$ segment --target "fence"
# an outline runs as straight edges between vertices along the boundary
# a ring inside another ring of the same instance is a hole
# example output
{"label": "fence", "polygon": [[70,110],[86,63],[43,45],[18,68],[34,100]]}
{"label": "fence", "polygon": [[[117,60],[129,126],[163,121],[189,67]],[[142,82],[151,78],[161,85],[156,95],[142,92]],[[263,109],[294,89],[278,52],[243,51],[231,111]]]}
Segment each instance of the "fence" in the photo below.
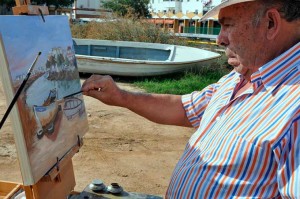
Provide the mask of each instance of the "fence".
{"label": "fence", "polygon": [[184,27],[183,29],[183,33],[189,33],[202,34],[217,35],[219,34],[221,28],[215,28],[199,27]]}

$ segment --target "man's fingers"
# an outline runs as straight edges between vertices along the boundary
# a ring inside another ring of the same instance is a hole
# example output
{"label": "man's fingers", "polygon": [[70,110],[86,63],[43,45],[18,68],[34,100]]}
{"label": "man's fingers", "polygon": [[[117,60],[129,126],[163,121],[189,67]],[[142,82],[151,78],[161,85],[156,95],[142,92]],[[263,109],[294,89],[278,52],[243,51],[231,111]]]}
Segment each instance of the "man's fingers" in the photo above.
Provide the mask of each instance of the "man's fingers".
{"label": "man's fingers", "polygon": [[[82,86],[82,90],[84,95],[86,95],[100,99],[100,97],[102,97],[103,92],[109,91],[109,93],[111,93],[116,90],[116,86],[113,80],[110,76],[93,75],[85,81]],[[99,92],[100,91],[102,92]]]}
{"label": "man's fingers", "polygon": [[100,94],[100,90],[90,90],[85,93],[87,96],[96,97],[94,98],[99,98]]}
{"label": "man's fingers", "polygon": [[87,92],[91,90],[97,90],[101,89],[103,85],[102,86],[102,82],[103,76],[99,75],[93,75],[85,81],[82,86],[82,90],[83,92]]}

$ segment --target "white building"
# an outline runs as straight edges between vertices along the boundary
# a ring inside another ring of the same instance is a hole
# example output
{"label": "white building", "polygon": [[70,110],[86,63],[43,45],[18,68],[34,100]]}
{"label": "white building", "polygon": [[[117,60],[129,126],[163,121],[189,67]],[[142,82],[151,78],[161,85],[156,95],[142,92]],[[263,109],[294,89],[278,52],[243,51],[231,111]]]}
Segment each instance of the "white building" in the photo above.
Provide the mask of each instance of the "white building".
{"label": "white building", "polygon": [[165,13],[170,12],[174,14],[181,12],[184,14],[190,13],[192,12],[196,14],[203,14],[203,10],[205,11],[204,12],[221,3],[221,0],[150,0],[149,4],[149,8],[150,12],[155,13]]}
{"label": "white building", "polygon": [[74,11],[74,17],[77,18],[93,18],[106,17],[106,16],[111,13],[104,9],[103,8],[102,4],[103,0],[75,0],[74,3],[73,9]]}

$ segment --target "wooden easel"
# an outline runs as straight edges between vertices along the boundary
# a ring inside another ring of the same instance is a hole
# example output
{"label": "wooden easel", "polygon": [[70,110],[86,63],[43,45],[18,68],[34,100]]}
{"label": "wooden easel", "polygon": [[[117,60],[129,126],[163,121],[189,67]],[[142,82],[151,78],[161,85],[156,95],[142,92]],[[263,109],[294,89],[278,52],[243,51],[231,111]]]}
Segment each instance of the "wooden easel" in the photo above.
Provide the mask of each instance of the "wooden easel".
{"label": "wooden easel", "polygon": [[71,148],[71,150],[60,160],[57,163],[45,176],[34,185],[30,186],[23,186],[26,194],[26,199],[53,199],[51,198],[60,199],[64,199],[73,192],[74,188],[76,184],[75,181],[72,159],[75,153],[77,153],[82,144],[82,139],[81,143]]}
{"label": "wooden easel", "polygon": [[[75,185],[75,179],[72,161],[72,158],[76,152],[77,153],[82,145],[82,138],[78,137],[78,143],[71,148],[61,159],[58,159],[56,165],[52,166],[54,167],[48,171],[46,175],[35,184],[33,185],[27,186],[17,183],[0,181],[0,199],[9,199],[24,190],[25,191],[26,199],[64,199],[73,192]],[[13,9],[13,15],[43,15],[49,15],[48,7],[44,6],[31,5],[31,0],[15,0],[16,5]]]}
{"label": "wooden easel", "polygon": [[47,15],[49,14],[49,11],[47,6],[43,6],[31,5],[31,0],[15,0],[17,6],[13,7],[13,14],[16,15],[38,15],[42,13],[42,14]]}
{"label": "wooden easel", "polygon": [[[35,184],[30,186],[26,186],[17,183],[0,181],[0,199],[9,199],[21,190],[25,190],[26,199],[64,199],[74,191],[75,184],[75,179],[72,161],[72,158],[78,151],[81,146],[77,145],[72,147],[68,153],[60,160],[58,162],[46,175]],[[82,139],[81,143],[82,145]]]}

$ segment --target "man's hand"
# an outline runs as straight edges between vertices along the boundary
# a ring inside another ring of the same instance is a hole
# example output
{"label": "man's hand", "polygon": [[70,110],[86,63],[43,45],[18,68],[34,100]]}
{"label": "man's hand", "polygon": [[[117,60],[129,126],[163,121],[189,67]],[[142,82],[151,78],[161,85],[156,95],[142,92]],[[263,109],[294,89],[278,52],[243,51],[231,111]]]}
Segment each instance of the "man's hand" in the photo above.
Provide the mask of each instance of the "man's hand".
{"label": "man's hand", "polygon": [[126,92],[120,89],[116,84],[113,79],[109,76],[95,75],[93,75],[85,81],[82,86],[82,90],[84,95],[90,96],[95,98],[101,101],[106,104],[110,105],[119,106],[123,106],[122,102],[125,94]]}
{"label": "man's hand", "polygon": [[188,120],[186,116],[185,111],[181,102],[181,96],[177,95],[158,94],[140,93],[131,92],[120,89],[113,80],[110,76],[93,75],[85,81],[82,86],[82,90],[85,95],[93,97],[101,101],[106,104],[111,105],[123,107],[128,109],[152,121],[157,123],[174,125],[185,126],[191,126],[191,124]]}

